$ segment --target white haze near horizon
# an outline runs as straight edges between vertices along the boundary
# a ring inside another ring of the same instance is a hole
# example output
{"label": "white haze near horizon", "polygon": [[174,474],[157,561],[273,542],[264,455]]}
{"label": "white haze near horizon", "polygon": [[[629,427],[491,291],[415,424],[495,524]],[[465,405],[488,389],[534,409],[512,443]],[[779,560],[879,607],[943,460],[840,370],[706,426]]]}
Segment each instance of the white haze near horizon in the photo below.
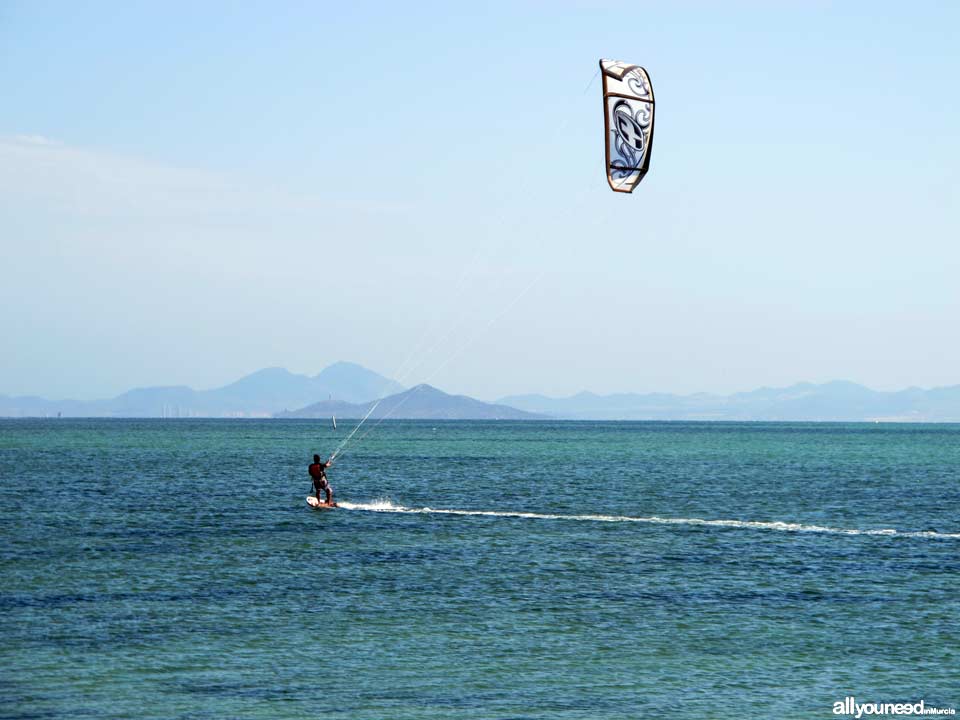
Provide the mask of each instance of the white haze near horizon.
{"label": "white haze near horizon", "polygon": [[[88,8],[13,2],[0,10],[0,238],[4,260],[0,265],[0,393],[91,399],[149,385],[221,386],[265,366],[313,375],[337,360],[353,361],[410,386],[422,382],[488,400],[515,393],[729,392],[808,381],[849,380],[882,390],[958,384],[960,102],[953,91],[960,60],[951,30],[960,20],[959,8],[932,3],[758,4],[637,6],[643,23],[625,23],[622,10],[581,4],[395,8],[371,3],[340,7],[94,5]],[[604,183],[599,78],[584,92],[601,55],[645,64],[657,94],[657,127],[650,175],[632,196],[613,194]]]}

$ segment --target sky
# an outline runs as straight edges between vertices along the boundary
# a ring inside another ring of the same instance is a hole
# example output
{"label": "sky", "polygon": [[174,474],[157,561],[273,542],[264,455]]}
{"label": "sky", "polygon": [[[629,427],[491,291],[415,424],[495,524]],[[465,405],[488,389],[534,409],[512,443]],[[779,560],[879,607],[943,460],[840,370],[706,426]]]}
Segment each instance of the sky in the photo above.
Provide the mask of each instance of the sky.
{"label": "sky", "polygon": [[[488,400],[514,393],[717,392],[845,379],[883,390],[960,384],[960,120],[959,4],[942,2],[523,3],[54,3],[5,1],[0,14],[0,394],[92,399],[151,384],[215,388],[268,365],[312,375],[339,359],[355,362],[409,385],[421,382]],[[595,72],[601,56],[644,65],[656,91],[656,127],[649,175],[631,196],[609,191],[604,175],[601,83]]]}

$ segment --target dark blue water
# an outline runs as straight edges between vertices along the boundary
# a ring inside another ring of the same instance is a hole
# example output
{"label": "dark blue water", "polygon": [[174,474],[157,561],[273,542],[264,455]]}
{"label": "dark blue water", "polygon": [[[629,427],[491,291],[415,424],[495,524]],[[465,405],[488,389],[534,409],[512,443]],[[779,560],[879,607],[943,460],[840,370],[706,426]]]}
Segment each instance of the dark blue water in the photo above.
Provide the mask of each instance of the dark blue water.
{"label": "dark blue water", "polygon": [[469,423],[385,422],[360,443],[351,444],[329,474],[342,509],[318,513],[305,506],[311,453],[328,454],[351,428],[310,421],[0,420],[1,567],[0,718],[434,718],[833,717],[832,704],[854,694],[859,702],[926,702],[927,706],[960,707],[960,427],[903,425],[612,423]]}

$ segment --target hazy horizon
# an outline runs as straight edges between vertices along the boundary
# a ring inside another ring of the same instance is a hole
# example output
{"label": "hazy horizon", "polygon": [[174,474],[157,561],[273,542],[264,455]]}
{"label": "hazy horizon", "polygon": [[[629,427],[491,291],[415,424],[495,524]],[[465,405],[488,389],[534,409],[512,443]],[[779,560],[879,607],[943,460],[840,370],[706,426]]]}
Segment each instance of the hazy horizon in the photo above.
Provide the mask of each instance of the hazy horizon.
{"label": "hazy horizon", "polygon": [[[670,7],[515,4],[431,7],[364,3],[347,6],[50,4],[13,2],[0,6],[0,234],[5,260],[0,270],[0,394],[90,400],[153,385],[217,388],[267,366],[312,375],[344,357],[408,386],[426,382],[448,392],[491,400],[513,394],[733,392],[843,379],[881,391],[956,385],[960,203],[960,100],[952,90],[960,63],[955,37],[960,5],[882,3],[678,4]],[[658,105],[650,174],[631,196],[611,193],[604,179],[600,83],[595,74],[600,56],[639,63],[650,72]]]}
{"label": "hazy horizon", "polygon": [[[460,394],[487,402],[494,402],[511,396],[536,395],[559,399],[566,398],[582,393],[591,393],[599,396],[622,394],[626,395],[655,393],[672,394],[680,396],[703,394],[722,396],[767,389],[783,389],[808,383],[818,385],[834,383],[853,383],[872,391],[881,392],[897,392],[909,390],[929,390],[960,385],[960,383],[942,386],[908,386],[886,389],[873,387],[845,378],[834,378],[816,383],[802,379],[776,386],[756,385],[721,393],[702,390],[678,393],[667,390],[650,390],[638,391],[627,388],[608,392],[596,392],[588,384],[575,391],[558,395],[531,390],[492,396],[485,396],[468,392],[456,392],[432,383],[427,383],[448,394]],[[202,387],[188,382],[179,384],[161,383],[154,385],[131,386],[111,395],[85,396],[81,395],[57,396],[41,393],[31,393],[30,395],[54,401],[71,400],[88,401],[107,400],[122,394],[127,391],[149,388],[183,386],[201,392],[220,389],[251,375],[264,370],[284,370],[293,374],[311,377],[318,375],[325,368],[321,368],[315,372],[298,372],[279,366],[271,366],[254,370],[220,384]],[[17,396],[22,394],[6,392],[0,387],[0,396]],[[385,377],[389,380],[393,379],[375,369],[359,366]],[[358,364],[351,361],[336,361],[332,364]],[[409,389],[421,383],[411,383],[404,386]]]}

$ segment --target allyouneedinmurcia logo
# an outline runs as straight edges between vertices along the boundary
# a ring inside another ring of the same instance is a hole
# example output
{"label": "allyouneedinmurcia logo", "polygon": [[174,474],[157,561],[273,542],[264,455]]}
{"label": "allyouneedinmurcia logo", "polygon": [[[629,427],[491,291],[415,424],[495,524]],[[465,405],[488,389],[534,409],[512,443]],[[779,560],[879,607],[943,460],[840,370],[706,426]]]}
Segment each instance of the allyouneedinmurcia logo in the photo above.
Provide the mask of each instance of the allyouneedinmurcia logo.
{"label": "allyouneedinmurcia logo", "polygon": [[838,715],[849,715],[858,719],[864,716],[895,716],[899,715],[952,716],[956,714],[956,710],[952,708],[945,708],[927,707],[922,699],[915,703],[866,703],[858,704],[854,696],[850,696],[841,701],[835,702],[833,706],[833,714]]}

